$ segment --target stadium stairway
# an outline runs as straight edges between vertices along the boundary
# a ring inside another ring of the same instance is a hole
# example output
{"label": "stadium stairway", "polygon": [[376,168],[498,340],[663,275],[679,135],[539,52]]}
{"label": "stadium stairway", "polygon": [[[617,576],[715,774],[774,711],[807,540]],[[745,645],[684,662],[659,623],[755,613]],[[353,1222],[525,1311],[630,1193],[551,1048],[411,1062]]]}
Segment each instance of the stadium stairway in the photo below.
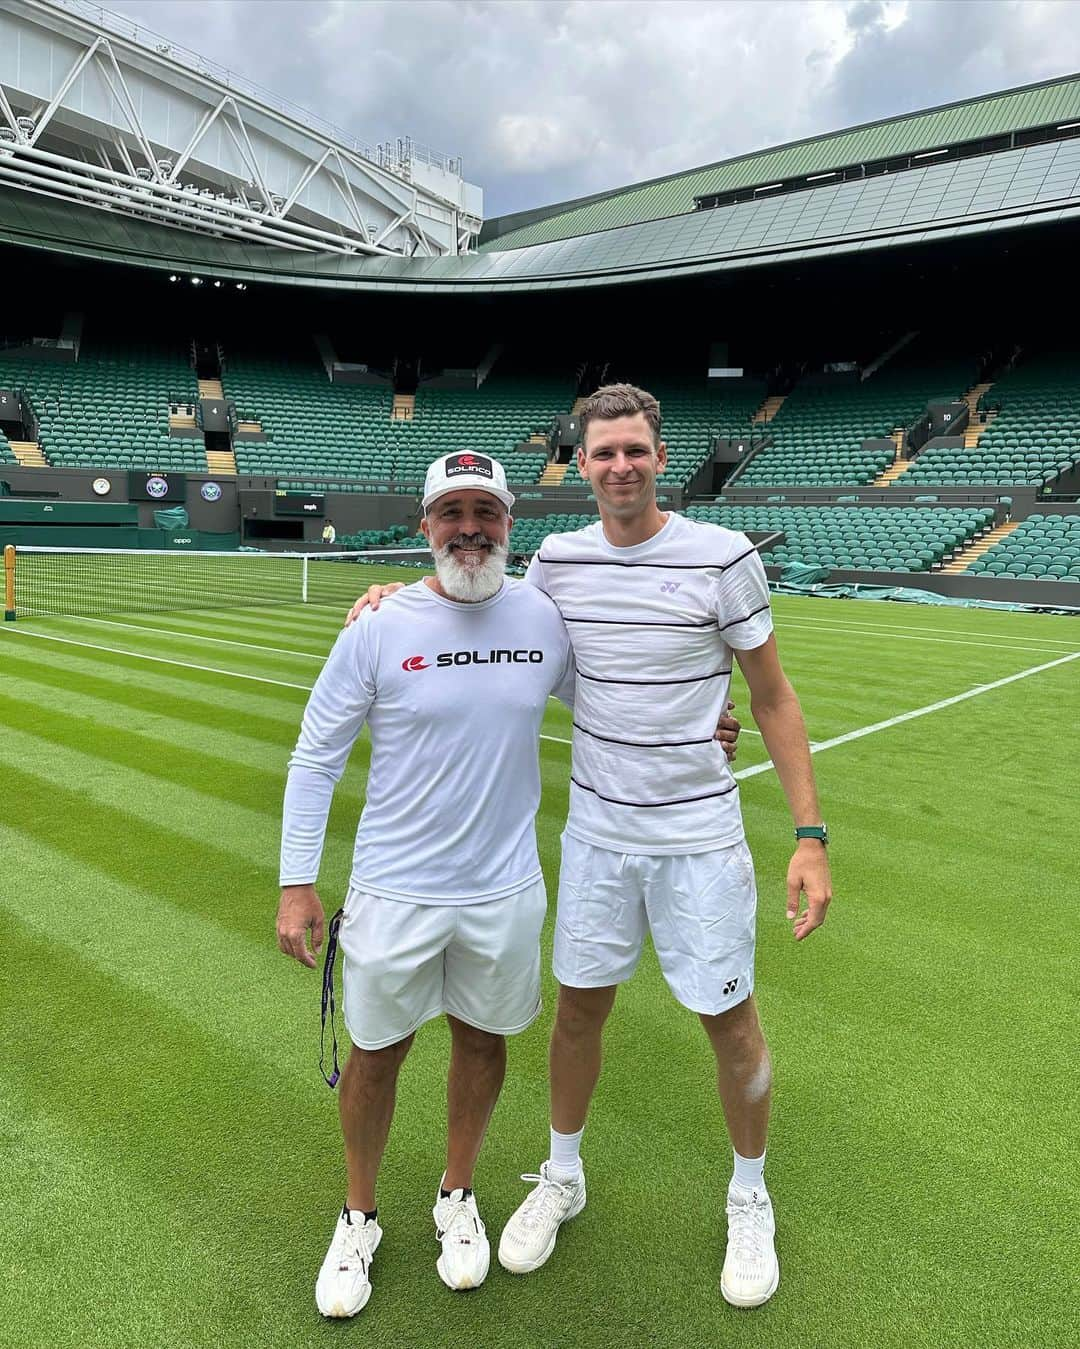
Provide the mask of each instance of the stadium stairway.
{"label": "stadium stairway", "polygon": [[7,442],[11,451],[19,464],[23,467],[50,467],[49,462],[36,441],[18,441],[12,440]]}
{"label": "stadium stairway", "polygon": [[416,394],[408,394],[394,393],[390,414],[390,420],[394,422],[413,421],[415,414]]}
{"label": "stadium stairway", "polygon": [[1019,527],[1019,521],[1008,521],[980,536],[966,548],[956,555],[941,568],[944,573],[956,573],[966,571],[970,563],[981,557]]}
{"label": "stadium stairway", "polygon": [[969,406],[970,418],[964,433],[964,449],[971,449],[977,447],[980,437],[989,427],[998,414],[996,410],[988,411],[985,421],[978,421],[978,406],[980,401],[993,386],[992,380],[975,384],[961,398]]}
{"label": "stadium stairway", "polygon": [[199,399],[224,400],[225,396],[221,379],[198,379],[198,385]]}
{"label": "stadium stairway", "polygon": [[222,451],[214,451],[206,450],[206,456],[209,472],[216,476],[237,476],[237,467],[235,454],[232,450]]}
{"label": "stadium stairway", "polygon": [[557,487],[562,485],[570,466],[568,463],[549,463],[537,481],[537,486],[544,487]]}
{"label": "stadium stairway", "polygon": [[[177,431],[185,432],[198,430],[194,411],[170,411],[168,423],[170,433]],[[190,407],[190,405],[176,405],[181,406]]]}
{"label": "stadium stairway", "polygon": [[786,399],[787,395],[773,395],[766,398],[753,415],[752,424],[766,424],[774,418]]}

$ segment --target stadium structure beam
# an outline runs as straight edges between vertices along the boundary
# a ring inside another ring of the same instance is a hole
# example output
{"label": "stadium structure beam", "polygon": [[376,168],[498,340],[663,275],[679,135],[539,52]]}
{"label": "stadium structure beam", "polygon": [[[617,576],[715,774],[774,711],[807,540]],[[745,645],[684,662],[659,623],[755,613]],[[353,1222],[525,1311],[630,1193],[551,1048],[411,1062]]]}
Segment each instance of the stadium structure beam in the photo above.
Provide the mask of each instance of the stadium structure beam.
{"label": "stadium structure beam", "polygon": [[[469,252],[479,232],[479,192],[461,179],[459,160],[434,155],[404,138],[397,147],[367,147],[294,105],[125,18],[77,0],[1,0],[0,5],[0,126],[9,125],[15,143],[56,151],[76,174],[81,162],[119,165],[142,185],[137,208],[118,190],[112,209],[156,216],[182,228],[219,232],[223,227],[212,211],[148,210],[145,195],[171,183],[219,205],[213,212],[237,217],[234,208],[256,206],[255,236],[275,246],[283,235],[319,239],[328,251],[396,256],[416,250],[436,256]],[[58,194],[56,176],[41,184],[45,196]],[[427,229],[414,226],[418,215],[431,218]],[[199,186],[179,183],[185,169]],[[88,184],[83,201],[100,189]],[[85,147],[81,161],[71,143]],[[33,41],[19,42],[21,28]],[[6,156],[10,138],[0,146]]]}
{"label": "stadium structure beam", "polygon": [[86,66],[92,62],[100,48],[106,44],[105,39],[98,37],[76,60],[53,97],[44,110],[36,119],[36,127],[27,139],[28,144],[35,145],[51,121],[56,111],[62,104],[68,93]]}

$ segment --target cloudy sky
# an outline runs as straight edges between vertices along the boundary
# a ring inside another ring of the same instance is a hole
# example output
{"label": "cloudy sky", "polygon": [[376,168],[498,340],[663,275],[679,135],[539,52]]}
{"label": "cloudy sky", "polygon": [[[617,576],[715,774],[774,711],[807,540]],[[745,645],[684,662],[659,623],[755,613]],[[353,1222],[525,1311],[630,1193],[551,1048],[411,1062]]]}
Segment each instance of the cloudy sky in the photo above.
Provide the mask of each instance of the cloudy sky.
{"label": "cloudy sky", "polygon": [[1080,70],[1080,0],[114,0],[107,6],[299,103],[370,143],[406,134],[444,153],[463,156],[465,177],[483,186],[487,216],[552,202],[691,167],[792,139]]}

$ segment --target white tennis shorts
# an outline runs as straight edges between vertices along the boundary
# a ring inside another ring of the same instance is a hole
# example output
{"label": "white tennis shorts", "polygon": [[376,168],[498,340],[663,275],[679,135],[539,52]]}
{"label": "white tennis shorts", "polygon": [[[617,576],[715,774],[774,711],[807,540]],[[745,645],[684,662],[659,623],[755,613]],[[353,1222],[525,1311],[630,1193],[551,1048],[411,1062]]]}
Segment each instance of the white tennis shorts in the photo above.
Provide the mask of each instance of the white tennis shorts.
{"label": "white tennis shorts", "polygon": [[540,935],[547,907],[543,879],[508,897],[472,904],[436,906],[384,898],[349,889],[339,935],[343,959],[343,1014],[351,1040],[362,1049],[376,1050],[399,1042],[425,1022],[445,1012],[479,1029],[506,1036],[523,1030],[540,1014]]}
{"label": "white tennis shorts", "polygon": [[620,853],[595,846],[564,833],[553,961],[554,975],[561,984],[575,988],[607,987],[628,980],[637,968],[646,933],[650,933],[665,979],[678,1001],[693,1012],[712,1015],[724,1012],[749,997],[753,990],[756,910],[756,891],[751,853],[745,842],[705,853],[662,856]]}

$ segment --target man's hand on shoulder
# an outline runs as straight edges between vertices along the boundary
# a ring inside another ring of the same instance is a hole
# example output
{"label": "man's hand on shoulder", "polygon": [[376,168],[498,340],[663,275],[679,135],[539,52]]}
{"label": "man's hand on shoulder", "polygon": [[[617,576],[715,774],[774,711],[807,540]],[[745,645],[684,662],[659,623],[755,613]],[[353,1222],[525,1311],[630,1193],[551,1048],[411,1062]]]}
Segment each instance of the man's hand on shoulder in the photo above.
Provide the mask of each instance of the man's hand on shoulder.
{"label": "man's hand on shoulder", "polygon": [[[315,968],[317,955],[322,949],[325,918],[324,909],[313,884],[282,886],[277,917],[277,934],[279,949],[309,968]],[[312,939],[310,950],[306,939],[309,929]]]}
{"label": "man's hand on shoulder", "polygon": [[384,585],[372,584],[363,596],[359,597],[347,614],[343,627],[348,627],[352,625],[366,607],[370,607],[374,612],[378,609],[382,598],[404,588],[404,582],[391,582]]}
{"label": "man's hand on shoulder", "polygon": [[[826,912],[832,897],[831,877],[825,845],[814,839],[805,839],[799,843],[789,865],[787,876],[787,919],[793,923],[793,933],[797,941],[801,941],[825,921]],[[806,897],[806,907],[800,912],[802,895]]]}

